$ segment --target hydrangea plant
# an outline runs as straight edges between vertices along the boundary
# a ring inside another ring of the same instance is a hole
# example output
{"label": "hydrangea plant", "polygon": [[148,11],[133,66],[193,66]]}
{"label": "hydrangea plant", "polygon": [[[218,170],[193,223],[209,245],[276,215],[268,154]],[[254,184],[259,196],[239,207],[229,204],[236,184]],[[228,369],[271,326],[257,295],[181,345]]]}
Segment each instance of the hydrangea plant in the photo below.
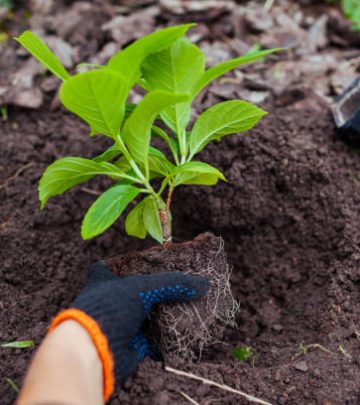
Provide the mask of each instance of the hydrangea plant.
{"label": "hydrangea plant", "polygon": [[[105,175],[113,180],[113,185],[97,198],[86,213],[82,223],[81,232],[83,239],[90,239],[102,233],[113,224],[134,199],[137,204],[126,214],[125,229],[127,234],[143,239],[149,234],[160,243],[170,242],[172,236],[170,207],[174,189],[181,185],[214,185],[220,180],[226,181],[224,174],[217,168],[196,158],[198,154],[209,142],[218,141],[225,136],[250,130],[267,112],[247,101],[237,100],[223,101],[205,110],[192,124],[191,106],[196,97],[209,83],[239,66],[262,58],[278,49],[256,51],[206,69],[205,57],[202,51],[184,36],[193,23],[158,30],[138,40],[114,55],[105,66],[94,65],[91,70],[73,75],[67,71],[53,52],[33,32],[27,31],[15,39],[23,46],[48,70],[61,79],[60,98],[63,106],[87,122],[90,128],[90,137],[100,135],[110,138],[114,144],[100,155],[90,159],[79,157],[65,157],[56,161],[47,167],[39,183],[39,195],[42,209],[49,198],[63,193],[73,187],[98,175]],[[130,91],[136,85],[140,85],[147,92],[138,104],[127,103]],[[168,153],[153,146],[151,140],[156,137],[162,139]]]}

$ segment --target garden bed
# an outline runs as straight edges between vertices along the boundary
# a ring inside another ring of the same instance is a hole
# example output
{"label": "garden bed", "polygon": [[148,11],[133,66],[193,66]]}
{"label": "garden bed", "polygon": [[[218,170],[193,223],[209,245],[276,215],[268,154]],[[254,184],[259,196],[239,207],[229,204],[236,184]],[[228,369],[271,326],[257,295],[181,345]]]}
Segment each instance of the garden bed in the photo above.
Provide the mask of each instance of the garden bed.
{"label": "garden bed", "polygon": [[[360,356],[360,227],[360,191],[359,187],[360,159],[358,145],[340,139],[328,109],[316,99],[306,80],[297,90],[281,96],[270,94],[263,106],[269,113],[254,130],[244,136],[229,137],[204,151],[200,157],[223,170],[229,182],[213,187],[185,187],[176,192],[173,209],[175,242],[189,240],[203,232],[210,231],[224,239],[229,261],[233,269],[231,281],[233,294],[241,304],[237,329],[228,327],[221,342],[205,350],[200,361],[193,363],[173,355],[165,355],[165,364],[241,390],[273,403],[286,404],[357,404],[360,400],[359,360]],[[51,319],[60,309],[69,305],[83,285],[87,266],[95,260],[149,247],[151,241],[143,242],[124,236],[122,219],[102,236],[88,242],[81,241],[79,229],[83,213],[95,198],[92,194],[104,188],[105,180],[93,180],[85,189],[80,187],[64,196],[52,199],[45,210],[40,213],[36,185],[45,166],[57,158],[69,155],[93,156],[101,150],[101,140],[89,140],[86,127],[75,118],[59,109],[49,109],[54,94],[46,94],[43,106],[34,111],[17,107],[9,109],[9,118],[1,124],[0,147],[0,341],[32,339],[39,344]],[[146,360],[139,370],[111,400],[110,404],[187,404],[182,392],[203,405],[216,400],[223,404],[245,403],[241,397],[168,372],[161,363]],[[15,393],[5,379],[10,378],[20,386],[33,350],[0,349],[0,396],[2,404],[13,404]],[[243,363],[233,357],[231,350],[240,346],[250,346],[258,353],[253,362]],[[209,92],[198,103],[203,105],[220,95]],[[311,345],[306,353],[299,351],[301,344]]]}

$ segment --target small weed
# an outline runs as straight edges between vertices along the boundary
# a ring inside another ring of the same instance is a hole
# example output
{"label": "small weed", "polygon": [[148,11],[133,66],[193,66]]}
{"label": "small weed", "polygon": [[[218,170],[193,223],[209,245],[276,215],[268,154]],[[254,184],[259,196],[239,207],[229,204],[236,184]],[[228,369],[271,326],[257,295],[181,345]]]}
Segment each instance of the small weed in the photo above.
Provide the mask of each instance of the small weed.
{"label": "small weed", "polygon": [[8,107],[9,106],[5,105],[1,107],[0,108],[0,113],[3,121],[7,121],[8,119]]}
{"label": "small weed", "polygon": [[340,354],[341,354],[345,357],[349,359],[351,359],[351,356],[350,355],[342,345],[339,345],[338,350]]}
{"label": "small weed", "polygon": [[5,380],[17,394],[18,394],[20,390],[16,383],[11,379],[9,378],[5,378]]}
{"label": "small weed", "polygon": [[320,350],[331,354],[335,354],[332,351],[326,348],[320,344],[318,343],[311,344],[305,345],[304,343],[300,343],[299,349],[298,350],[292,358],[291,360],[293,361],[294,360],[298,357],[302,355],[307,355],[310,350],[316,350],[314,349]]}
{"label": "small weed", "polygon": [[252,361],[252,365],[254,366],[256,358],[258,357],[258,352],[257,354],[256,350],[251,347],[247,346],[241,346],[232,350],[232,353],[235,358],[242,362],[246,362],[250,360]]}
{"label": "small weed", "polygon": [[35,345],[33,340],[25,340],[23,341],[15,341],[1,344],[0,346],[3,348],[10,348],[21,349],[28,348],[36,346]]}

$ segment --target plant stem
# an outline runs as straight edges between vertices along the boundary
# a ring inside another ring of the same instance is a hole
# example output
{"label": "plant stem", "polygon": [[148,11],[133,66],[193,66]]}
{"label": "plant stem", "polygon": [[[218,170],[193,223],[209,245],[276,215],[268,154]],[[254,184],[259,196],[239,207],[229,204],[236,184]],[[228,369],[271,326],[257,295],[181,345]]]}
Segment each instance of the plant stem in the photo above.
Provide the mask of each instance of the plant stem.
{"label": "plant stem", "polygon": [[172,240],[171,218],[171,213],[170,208],[172,196],[174,189],[173,187],[169,187],[166,202],[166,206],[164,211],[163,207],[160,211],[160,217],[162,225],[164,238],[164,243],[165,245],[171,242]]}
{"label": "plant stem", "polygon": [[169,217],[170,215],[170,208],[172,196],[174,189],[174,188],[170,186],[168,191],[166,203],[166,213]]}
{"label": "plant stem", "polygon": [[163,232],[163,236],[164,240],[163,244],[166,245],[172,241],[172,237],[171,228],[170,218],[166,211],[162,208],[159,208],[159,214]]}
{"label": "plant stem", "polygon": [[146,187],[142,192],[152,195],[157,205],[162,226],[164,242],[165,245],[172,240],[171,224],[170,213],[170,209],[171,199],[173,191],[173,187],[169,187],[166,205],[164,210],[162,198],[161,200],[160,193],[156,193],[146,177],[142,172],[139,167],[133,159],[127,149],[120,136],[117,136],[115,140],[117,144],[135,173],[138,178],[138,181]]}

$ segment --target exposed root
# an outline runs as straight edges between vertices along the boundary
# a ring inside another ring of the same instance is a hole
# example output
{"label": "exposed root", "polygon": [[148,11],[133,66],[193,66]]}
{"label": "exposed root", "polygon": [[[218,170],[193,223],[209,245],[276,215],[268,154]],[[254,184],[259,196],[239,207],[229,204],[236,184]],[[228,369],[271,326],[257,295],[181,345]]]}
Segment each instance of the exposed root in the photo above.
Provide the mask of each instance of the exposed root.
{"label": "exposed root", "polygon": [[165,371],[194,380],[201,381],[202,383],[210,385],[243,397],[248,401],[264,405],[271,405],[271,403],[244,392],[223,384],[220,384],[214,381],[198,376],[194,374],[175,369],[167,366],[165,366]]}
{"label": "exposed root", "polygon": [[191,403],[195,405],[200,405],[199,403],[192,398],[187,394],[185,392],[181,391],[180,394]]}
{"label": "exposed root", "polygon": [[224,251],[224,243],[222,239],[218,238],[219,244],[218,249],[214,256],[208,262],[206,267],[200,265],[197,271],[189,271],[189,273],[203,276],[207,278],[211,285],[210,289],[206,297],[190,304],[164,305],[156,316],[156,321],[157,327],[154,333],[157,340],[160,340],[160,346],[164,352],[171,352],[181,356],[199,360],[201,356],[204,346],[210,345],[218,341],[221,337],[226,326],[237,327],[235,318],[240,306],[231,293],[230,282],[231,269],[226,260],[226,255]]}
{"label": "exposed root", "polygon": [[182,243],[170,243],[165,246],[156,246],[140,252],[132,252],[126,255],[108,258],[107,263],[114,273],[122,277],[136,273],[153,274],[158,272],[175,271],[203,276],[209,280],[210,288],[206,296],[191,302],[161,305],[152,311],[150,321],[147,325],[147,331],[150,337],[156,342],[163,353],[172,353],[194,361],[200,359],[204,348],[220,342],[223,337],[226,327],[236,327],[236,315],[239,310],[240,305],[233,297],[230,286],[231,269],[228,263],[222,239],[209,233],[205,233],[198,236],[194,240]]}

